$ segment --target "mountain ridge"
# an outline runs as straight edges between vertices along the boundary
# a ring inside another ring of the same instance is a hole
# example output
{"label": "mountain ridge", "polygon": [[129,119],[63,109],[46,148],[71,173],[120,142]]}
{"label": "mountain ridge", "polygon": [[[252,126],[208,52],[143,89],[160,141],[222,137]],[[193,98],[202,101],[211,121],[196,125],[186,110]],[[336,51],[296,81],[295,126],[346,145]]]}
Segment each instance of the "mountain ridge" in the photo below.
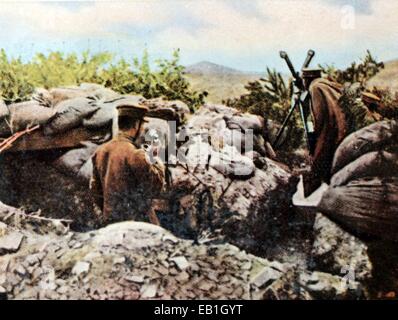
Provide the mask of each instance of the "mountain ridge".
{"label": "mountain ridge", "polygon": [[219,64],[204,60],[199,62],[189,65],[185,67],[185,72],[188,74],[197,74],[210,75],[214,74],[221,75],[225,74],[232,75],[255,75],[260,73],[254,72],[244,71],[233,68]]}

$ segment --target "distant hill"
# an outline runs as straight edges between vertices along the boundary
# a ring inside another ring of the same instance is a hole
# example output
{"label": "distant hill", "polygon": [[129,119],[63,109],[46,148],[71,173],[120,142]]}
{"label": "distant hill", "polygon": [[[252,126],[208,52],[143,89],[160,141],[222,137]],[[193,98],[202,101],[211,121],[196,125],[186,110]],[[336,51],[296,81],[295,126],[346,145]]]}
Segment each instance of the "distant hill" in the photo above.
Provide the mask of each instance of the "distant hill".
{"label": "distant hill", "polygon": [[207,61],[202,61],[186,67],[185,72],[191,74],[218,74],[216,75],[225,74],[243,74],[244,72],[232,68],[217,64]]}
{"label": "distant hill", "polygon": [[368,82],[368,86],[371,87],[375,86],[382,89],[390,89],[395,92],[398,92],[398,60],[392,60],[394,61],[389,61],[385,63],[385,68],[382,70],[377,74]]}
{"label": "distant hill", "polygon": [[[247,72],[238,70],[206,61],[203,61],[198,63],[188,66],[185,71],[193,89],[197,91],[207,91],[209,94],[207,98],[207,102],[219,103],[228,98],[238,97],[246,92],[245,85],[250,81],[258,80],[264,74]],[[376,86],[381,89],[390,89],[394,92],[398,92],[398,59],[385,62],[385,68],[382,70],[368,82],[368,87]]]}
{"label": "distant hill", "polygon": [[260,78],[260,74],[247,72],[242,71],[221,65],[206,61],[203,61],[186,67],[185,72],[189,81],[190,81],[192,88],[197,91],[207,91],[208,93],[207,102],[219,103],[228,98],[238,97],[246,92],[245,86],[249,81],[253,81]]}

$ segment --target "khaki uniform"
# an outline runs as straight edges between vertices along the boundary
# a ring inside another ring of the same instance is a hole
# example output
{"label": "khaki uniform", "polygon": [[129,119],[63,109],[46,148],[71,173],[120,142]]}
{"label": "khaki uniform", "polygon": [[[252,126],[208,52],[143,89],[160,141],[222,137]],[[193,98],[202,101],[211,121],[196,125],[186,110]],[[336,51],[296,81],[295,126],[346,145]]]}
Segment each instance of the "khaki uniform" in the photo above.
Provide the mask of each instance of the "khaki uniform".
{"label": "khaki uniform", "polygon": [[339,84],[320,78],[314,80],[311,84],[309,90],[312,102],[311,106],[314,119],[314,131],[316,142],[312,160],[312,180],[309,192],[308,194],[315,190],[320,185],[322,181],[329,183],[331,176],[331,170],[334,154],[338,146],[346,136],[348,131],[345,115],[339,104],[339,100],[342,93],[342,88]]}
{"label": "khaki uniform", "polygon": [[99,147],[93,157],[93,176],[90,184],[96,203],[102,211],[102,220],[107,222],[125,220],[131,220],[148,221],[147,215],[151,215],[150,209],[151,205],[151,200],[159,194],[163,186],[164,180],[164,167],[162,163],[151,164],[149,158],[144,150],[136,148],[129,137],[121,133],[112,140]]}

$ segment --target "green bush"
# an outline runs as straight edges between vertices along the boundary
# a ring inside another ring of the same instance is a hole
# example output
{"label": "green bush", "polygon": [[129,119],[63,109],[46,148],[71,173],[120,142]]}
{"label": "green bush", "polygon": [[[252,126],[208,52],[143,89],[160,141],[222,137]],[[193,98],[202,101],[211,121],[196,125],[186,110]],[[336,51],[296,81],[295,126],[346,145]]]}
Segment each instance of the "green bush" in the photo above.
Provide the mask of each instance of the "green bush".
{"label": "green bush", "polygon": [[164,59],[156,61],[156,67],[152,70],[150,66],[148,53],[145,51],[141,60],[136,58],[130,63],[124,59],[114,62],[111,54],[106,52],[92,55],[88,52],[84,52],[80,58],[76,53],[66,54],[59,52],[51,52],[47,55],[38,53],[31,61],[24,63],[19,59],[9,59],[3,49],[0,54],[0,93],[6,103],[18,102],[30,99],[34,89],[40,87],[49,88],[72,85],[78,85],[84,82],[88,82],[102,84],[122,94],[140,94],[147,98],[163,97],[167,99],[179,99],[188,104],[192,110],[197,106],[203,103],[204,95],[191,90],[188,82],[183,73],[184,69],[179,63],[179,52],[175,51],[170,60]]}
{"label": "green bush", "polygon": [[344,70],[340,70],[331,65],[321,66],[322,72],[327,75],[330,80],[337,82],[343,85],[347,83],[353,84],[354,83],[359,83],[364,90],[367,81],[375,75],[382,69],[384,68],[384,62],[378,62],[372,55],[368,49],[365,56],[360,63],[352,62],[348,68]]}
{"label": "green bush", "polygon": [[30,77],[29,70],[25,66],[20,59],[8,59],[6,54],[3,48],[0,52],[0,93],[6,103],[9,103],[23,101],[29,99],[34,90],[34,85]]}
{"label": "green bush", "polygon": [[[368,50],[365,57],[361,59],[360,63],[353,62],[346,70],[339,70],[331,66],[321,67],[323,71],[330,80],[340,83],[344,86],[343,94],[339,102],[345,112],[349,125],[349,131],[353,132],[376,121],[380,118],[387,119],[398,119],[398,94],[393,94],[388,90],[380,90],[376,88],[371,89],[367,89],[367,82],[381,70],[384,68],[384,63],[376,60]],[[364,91],[369,91],[379,97],[381,101],[379,108],[373,112],[368,109],[361,99],[361,93]],[[380,116],[375,116],[376,113]]]}

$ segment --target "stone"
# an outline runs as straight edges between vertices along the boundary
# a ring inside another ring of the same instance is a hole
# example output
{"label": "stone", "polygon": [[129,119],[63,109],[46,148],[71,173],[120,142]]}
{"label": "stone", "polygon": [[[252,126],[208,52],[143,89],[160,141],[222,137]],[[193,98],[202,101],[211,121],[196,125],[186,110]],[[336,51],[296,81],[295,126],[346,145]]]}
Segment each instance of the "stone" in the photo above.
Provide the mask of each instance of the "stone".
{"label": "stone", "polygon": [[1,286],[0,287],[0,300],[7,300],[7,292],[5,288]]}
{"label": "stone", "polygon": [[19,250],[20,247],[24,236],[22,233],[15,231],[12,232],[2,237],[0,237],[0,255],[7,253],[13,253]]}
{"label": "stone", "polygon": [[72,274],[74,274],[78,276],[87,274],[89,272],[90,268],[90,263],[88,262],[82,261],[78,261],[74,266],[72,269]]}
{"label": "stone", "polygon": [[141,288],[140,292],[141,296],[141,298],[146,299],[148,299],[155,298],[158,290],[158,284],[156,283],[152,283],[148,284],[144,284]]}
{"label": "stone", "polygon": [[37,255],[30,255],[26,257],[25,262],[30,266],[32,266],[38,263],[40,263],[40,261]]}
{"label": "stone", "polygon": [[256,275],[255,275],[251,281],[252,284],[257,287],[260,288],[268,285],[278,278],[282,275],[282,272],[278,271],[275,269],[269,267],[265,267]]}
{"label": "stone", "polygon": [[208,281],[204,280],[203,280],[199,282],[198,288],[201,290],[205,291],[209,291],[214,285],[214,284]]}
{"label": "stone", "polygon": [[170,234],[165,234],[167,235],[164,235],[162,240],[165,241],[169,241],[174,244],[178,243],[179,240],[174,236]]}
{"label": "stone", "polygon": [[0,221],[0,237],[2,237],[6,234],[8,226],[6,226],[8,225]]}
{"label": "stone", "polygon": [[356,280],[364,280],[369,279],[372,275],[372,264],[367,252],[368,248],[366,244],[354,236],[345,231],[335,223],[322,214],[318,213],[314,223],[314,240],[311,254],[313,258],[314,265],[314,269],[336,275],[342,276],[349,272],[353,273]]}
{"label": "stone", "polygon": [[169,260],[174,262],[178,268],[180,270],[184,270],[190,266],[189,262],[187,260],[184,256],[176,256],[178,257],[169,258]]}
{"label": "stone", "polygon": [[124,279],[130,282],[139,283],[144,283],[144,278],[145,277],[136,275],[132,275],[130,276],[125,276]]}
{"label": "stone", "polygon": [[343,278],[326,273],[318,272],[309,273],[305,272],[301,272],[299,276],[299,284],[307,290],[311,296],[315,299],[360,299],[365,297],[363,290],[361,286],[357,281]]}
{"label": "stone", "polygon": [[126,258],[124,257],[118,257],[113,260],[113,264],[124,264],[126,260]]}
{"label": "stone", "polygon": [[180,283],[184,283],[188,281],[189,279],[190,278],[188,273],[184,271],[181,272],[175,277],[176,281]]}
{"label": "stone", "polygon": [[27,270],[21,265],[19,264],[14,270],[15,273],[21,276],[25,276],[27,274]]}
{"label": "stone", "polygon": [[4,285],[6,282],[7,278],[5,273],[1,273],[0,276],[0,286]]}
{"label": "stone", "polygon": [[158,273],[163,276],[168,275],[169,273],[168,269],[166,267],[159,265],[161,266],[157,266],[154,270]]}

